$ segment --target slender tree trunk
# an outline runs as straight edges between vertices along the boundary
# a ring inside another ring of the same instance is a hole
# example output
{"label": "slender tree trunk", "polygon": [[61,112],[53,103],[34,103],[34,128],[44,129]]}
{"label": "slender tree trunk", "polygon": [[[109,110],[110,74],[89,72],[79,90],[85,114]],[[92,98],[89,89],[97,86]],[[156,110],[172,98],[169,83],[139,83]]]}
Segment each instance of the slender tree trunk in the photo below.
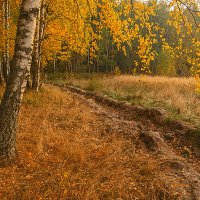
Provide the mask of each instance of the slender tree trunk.
{"label": "slender tree trunk", "polygon": [[23,0],[21,5],[16,38],[14,55],[11,70],[10,75],[6,89],[1,102],[0,107],[0,164],[3,165],[8,163],[12,161],[16,158],[16,130],[17,120],[21,102],[26,85],[27,81],[26,78],[30,71],[32,57],[33,43],[36,25],[36,19],[38,11],[40,4],[40,0]]}
{"label": "slender tree trunk", "polygon": [[47,7],[46,0],[41,0],[42,2],[41,4],[40,19],[39,36],[39,50],[38,48],[39,56],[38,62],[39,74],[39,80],[38,78],[39,87],[41,87],[40,78],[41,80],[42,68],[42,43],[44,39],[45,35],[46,20],[47,14]]}
{"label": "slender tree trunk", "polygon": [[106,49],[106,74],[108,71],[108,66],[109,52],[109,44]]}
{"label": "slender tree trunk", "polygon": [[8,81],[8,79],[10,72],[10,52],[9,54],[10,48],[10,38],[9,34],[10,28],[10,2],[9,0],[5,0],[4,3],[4,22],[5,38],[5,44],[4,61],[4,76],[6,81]]}
{"label": "slender tree trunk", "polygon": [[42,0],[41,7],[38,15],[37,22],[36,30],[35,34],[34,49],[32,64],[33,72],[32,77],[33,81],[32,85],[32,89],[38,91],[39,89],[40,82],[41,64],[41,47],[44,36],[45,22],[46,9],[45,8],[45,0]]}
{"label": "slender tree trunk", "polygon": [[53,64],[53,72],[55,75],[56,71],[56,59],[54,59]]}
{"label": "slender tree trunk", "polygon": [[[40,73],[39,64],[39,31],[40,21],[39,17],[40,15],[39,13],[37,19],[35,34],[34,39],[34,46],[33,50],[32,65],[32,89],[38,91],[39,87],[39,78],[40,74],[38,73]],[[40,13],[40,11],[38,12]]]}
{"label": "slender tree trunk", "polygon": [[91,73],[90,59],[90,47],[88,50],[87,62],[88,68],[88,72]]}
{"label": "slender tree trunk", "polygon": [[[26,88],[27,90],[31,90],[32,89],[32,85],[31,72],[27,75],[27,83]],[[31,70],[30,69],[30,71],[31,71]]]}
{"label": "slender tree trunk", "polygon": [[4,84],[3,83],[3,74],[2,63],[1,56],[0,59],[0,85]]}

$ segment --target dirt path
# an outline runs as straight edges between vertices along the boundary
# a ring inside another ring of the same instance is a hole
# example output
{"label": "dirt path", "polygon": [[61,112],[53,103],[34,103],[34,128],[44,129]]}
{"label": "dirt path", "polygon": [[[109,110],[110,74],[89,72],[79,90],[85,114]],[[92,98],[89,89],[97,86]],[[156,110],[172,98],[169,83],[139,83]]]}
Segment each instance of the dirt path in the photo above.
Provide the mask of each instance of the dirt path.
{"label": "dirt path", "polygon": [[[102,95],[89,92],[77,88],[62,86],[58,86],[72,95],[76,99],[89,106],[91,111],[97,115],[102,119],[102,123],[107,127],[107,134],[115,132],[131,141],[134,148],[134,153],[140,155],[144,155],[148,158],[147,163],[147,168],[142,172],[144,176],[150,172],[152,167],[154,167],[154,160],[157,164],[159,169],[159,178],[168,185],[175,195],[173,199],[200,200],[200,165],[198,152],[199,148],[195,146],[189,141],[187,141],[187,135],[193,129],[184,124],[177,122],[164,123],[164,115],[161,111],[128,105],[116,101],[108,98]],[[165,199],[163,196],[161,199]]]}

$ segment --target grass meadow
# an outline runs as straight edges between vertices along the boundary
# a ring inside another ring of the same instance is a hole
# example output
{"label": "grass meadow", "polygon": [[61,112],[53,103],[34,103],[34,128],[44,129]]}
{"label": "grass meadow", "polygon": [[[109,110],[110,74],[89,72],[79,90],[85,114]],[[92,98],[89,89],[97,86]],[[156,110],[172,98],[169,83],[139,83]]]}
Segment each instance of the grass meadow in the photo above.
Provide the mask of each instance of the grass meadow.
{"label": "grass meadow", "polygon": [[183,120],[187,122],[195,124],[196,126],[200,126],[200,95],[196,93],[197,83],[194,78],[176,78],[162,77],[140,76],[132,76],[128,75],[114,76],[97,75],[89,76],[75,76],[71,76],[61,77],[57,77],[56,82],[62,84],[72,85],[86,90],[102,93],[114,99],[121,101],[125,101],[131,104],[143,106],[149,108],[155,108],[164,109],[168,114],[169,118],[179,120]]}

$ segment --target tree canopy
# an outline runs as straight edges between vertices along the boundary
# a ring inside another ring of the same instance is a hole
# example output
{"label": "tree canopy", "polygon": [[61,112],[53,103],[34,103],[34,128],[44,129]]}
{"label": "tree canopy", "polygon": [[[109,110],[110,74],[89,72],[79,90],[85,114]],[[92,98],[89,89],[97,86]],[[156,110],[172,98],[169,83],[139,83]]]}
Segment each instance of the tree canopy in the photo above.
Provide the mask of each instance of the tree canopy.
{"label": "tree canopy", "polygon": [[[181,1],[177,0],[169,1],[160,1],[152,0],[146,1],[134,0],[123,0],[119,1],[113,0],[57,0],[53,1],[47,0],[42,2],[45,10],[45,14],[41,20],[44,22],[44,36],[41,40],[41,60],[43,68],[47,68],[51,72],[53,69],[53,61],[59,63],[56,67],[57,72],[92,72],[112,72],[117,66],[123,73],[143,73],[174,76],[188,76],[197,72],[200,67],[200,44],[199,21],[200,23],[199,5],[196,0],[189,0]],[[19,12],[20,0],[9,1],[9,29],[5,31],[5,1],[1,2],[0,18],[1,22],[0,31],[3,37],[0,38],[0,54],[2,63],[5,56],[6,44],[5,40],[9,40],[9,51],[12,59],[13,53],[17,20]]]}

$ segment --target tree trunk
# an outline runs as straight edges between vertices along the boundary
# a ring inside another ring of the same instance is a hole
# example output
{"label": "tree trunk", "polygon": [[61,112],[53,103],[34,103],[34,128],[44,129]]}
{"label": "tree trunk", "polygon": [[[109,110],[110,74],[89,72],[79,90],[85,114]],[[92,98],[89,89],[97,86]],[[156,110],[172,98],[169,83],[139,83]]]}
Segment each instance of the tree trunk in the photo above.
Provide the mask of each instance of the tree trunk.
{"label": "tree trunk", "polygon": [[90,47],[88,50],[87,61],[88,69],[89,75],[91,72],[90,59]]}
{"label": "tree trunk", "polygon": [[0,85],[4,84],[3,83],[3,75],[2,62],[1,57],[0,60]]}
{"label": "tree trunk", "polygon": [[40,81],[41,63],[41,46],[44,35],[45,23],[45,16],[46,12],[45,5],[45,0],[42,0],[41,7],[41,8],[38,15],[36,30],[35,34],[34,49],[32,64],[33,71],[32,78],[33,80],[32,85],[32,89],[38,91],[39,89]]}
{"label": "tree trunk", "polygon": [[36,18],[39,10],[40,0],[23,0],[20,10],[20,14],[18,23],[14,55],[10,75],[2,101],[0,107],[0,164],[3,165],[13,161],[16,157],[16,130],[17,120],[21,102],[26,85],[27,79],[26,81],[27,75],[30,71],[32,57],[33,43],[36,25]]}
{"label": "tree trunk", "polygon": [[42,56],[42,43],[44,39],[45,35],[46,20],[47,14],[47,7],[46,0],[42,0],[41,6],[40,19],[39,35],[39,56],[38,65],[41,73],[41,62],[42,58],[41,60]]}
{"label": "tree trunk", "polygon": [[38,91],[39,87],[39,78],[40,74],[39,76],[40,71],[39,67],[38,63],[39,65],[39,31],[40,21],[39,17],[40,13],[37,18],[36,29],[35,31],[34,42],[33,54],[32,61],[32,89]]}
{"label": "tree trunk", "polygon": [[10,72],[10,51],[9,53],[10,49],[10,38],[9,34],[10,28],[9,20],[10,16],[10,4],[9,0],[5,0],[4,3],[4,22],[5,38],[5,44],[4,61],[4,77],[7,82],[8,80],[8,79]]}
{"label": "tree trunk", "polygon": [[55,76],[56,70],[56,59],[54,57],[53,64],[53,72]]}

